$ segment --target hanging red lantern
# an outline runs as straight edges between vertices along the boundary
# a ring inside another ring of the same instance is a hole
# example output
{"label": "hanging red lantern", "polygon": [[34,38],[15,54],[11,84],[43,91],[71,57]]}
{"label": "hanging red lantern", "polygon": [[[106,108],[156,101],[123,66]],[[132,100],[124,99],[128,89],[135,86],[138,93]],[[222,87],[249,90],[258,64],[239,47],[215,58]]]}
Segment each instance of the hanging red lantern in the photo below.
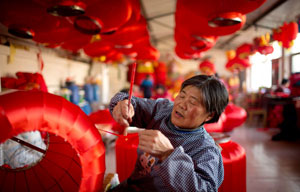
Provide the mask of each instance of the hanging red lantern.
{"label": "hanging red lantern", "polygon": [[182,43],[177,43],[175,48],[175,52],[177,56],[183,59],[197,59],[202,57],[202,51],[200,51],[192,50],[191,48],[187,48],[187,46],[185,45],[180,44]]}
{"label": "hanging red lantern", "polygon": [[110,41],[115,44],[115,47],[119,47],[131,45],[138,39],[149,36],[149,33],[148,33],[146,20],[142,17],[140,17],[140,19],[141,20],[128,23],[118,29],[115,33],[108,35],[102,35],[102,38],[106,40]]}
{"label": "hanging red lantern", "polygon": [[48,31],[56,26],[58,22],[63,19],[50,15],[46,12],[46,9],[40,6],[36,3],[32,1],[13,0],[11,1],[0,1],[0,22],[4,24],[8,29],[11,34],[24,38],[33,38],[38,32],[42,31]]}
{"label": "hanging red lantern", "polygon": [[292,47],[293,43],[291,42],[296,39],[298,32],[298,24],[296,22],[293,22],[289,23],[284,23],[283,27],[282,25],[281,27],[282,39],[282,45],[284,48],[288,48]]}
{"label": "hanging red lantern", "polygon": [[[215,6],[215,2],[213,3],[194,2],[177,1],[177,4],[175,17],[176,23],[176,27],[184,29],[192,35],[215,35],[213,36],[227,35],[233,33],[241,28],[244,24],[246,20],[245,15],[239,12],[235,11],[225,12],[227,11],[219,11]],[[220,2],[216,4],[221,4],[221,2]],[[224,8],[225,6],[221,7]]]}
{"label": "hanging red lantern", "polygon": [[160,55],[159,51],[157,49],[150,45],[147,45],[143,46],[138,49],[137,50],[137,54],[136,59],[139,60],[148,60],[157,61],[159,59]]}
{"label": "hanging red lantern", "polygon": [[[75,39],[75,36],[74,38],[70,36],[70,39],[69,39],[65,41],[61,44],[61,48],[74,52],[77,52],[91,41],[92,37],[91,35],[87,35],[79,33],[78,34]],[[73,33],[74,34],[77,32]],[[70,34],[71,36],[71,33]]]}
{"label": "hanging red lantern", "polygon": [[[49,190],[76,191],[94,191],[101,190],[105,169],[105,149],[100,134],[85,114],[80,108],[61,97],[49,93],[38,91],[18,91],[0,95],[0,118],[1,128],[0,141],[1,143],[21,133],[38,130],[52,133],[54,137],[50,137],[49,147],[45,152],[43,159],[35,166],[18,171],[8,171],[5,169],[0,169],[0,179],[5,182],[2,189],[8,191],[21,187],[20,190],[29,189],[33,191]],[[67,141],[72,147],[65,144]],[[65,146],[64,151],[60,150]],[[72,150],[70,154],[68,150]]]}
{"label": "hanging red lantern", "polygon": [[235,57],[234,59],[228,61],[225,66],[227,70],[232,71],[230,72],[235,72],[242,71],[246,68],[250,67],[251,65],[248,59],[240,59],[239,57]]}
{"label": "hanging red lantern", "polygon": [[115,49],[112,49],[106,53],[105,56],[106,57],[105,62],[108,63],[114,62],[116,61],[120,61],[122,60],[124,55],[120,52]]}
{"label": "hanging red lantern", "polygon": [[268,45],[266,46],[261,46],[257,48],[257,49],[260,54],[267,55],[273,53],[274,49],[272,45]]}
{"label": "hanging red lantern", "polygon": [[97,57],[105,55],[112,49],[113,49],[113,44],[111,42],[102,40],[101,40],[88,44],[87,45],[83,47],[84,53],[91,57]]}
{"label": "hanging red lantern", "polygon": [[131,4],[129,0],[117,0],[113,1],[99,0],[87,7],[85,14],[85,16],[98,18],[103,22],[103,26],[101,30],[101,33],[111,33],[116,31],[130,19],[132,12],[132,8]]}
{"label": "hanging red lantern", "polygon": [[141,10],[140,1],[138,0],[129,0],[130,3],[132,8],[131,20],[134,19],[135,21],[139,21],[141,16],[142,16],[141,14]]}
{"label": "hanging red lantern", "polygon": [[241,59],[247,59],[250,55],[254,54],[256,50],[255,50],[253,45],[248,43],[245,43],[243,44],[236,49],[236,56],[240,58]]}
{"label": "hanging red lantern", "polygon": [[204,61],[199,64],[199,68],[202,73],[208,75],[212,75],[216,73],[215,66],[214,64],[207,60]]}
{"label": "hanging red lantern", "polygon": [[157,64],[153,66],[155,66],[154,70],[155,68],[155,80],[156,84],[160,84],[165,85],[167,77],[167,67],[165,63],[163,62],[157,62]]}
{"label": "hanging red lantern", "polygon": [[184,52],[188,53],[203,52],[208,50],[214,46],[218,38],[217,36],[213,36],[197,35],[192,35],[188,33],[188,32],[177,27],[175,29],[175,35],[174,35],[176,43],[181,47],[180,49],[184,50]]}

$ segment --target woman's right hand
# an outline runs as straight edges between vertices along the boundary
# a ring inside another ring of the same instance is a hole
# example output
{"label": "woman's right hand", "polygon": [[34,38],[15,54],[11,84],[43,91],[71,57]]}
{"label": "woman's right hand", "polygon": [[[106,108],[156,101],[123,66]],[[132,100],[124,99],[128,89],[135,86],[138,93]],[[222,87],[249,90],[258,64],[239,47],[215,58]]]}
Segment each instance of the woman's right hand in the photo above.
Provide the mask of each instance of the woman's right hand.
{"label": "woman's right hand", "polygon": [[119,101],[115,107],[114,106],[113,113],[113,117],[119,124],[123,126],[128,127],[132,120],[132,118],[134,115],[134,109],[132,104],[130,104],[129,110],[128,107],[128,99],[125,100]]}

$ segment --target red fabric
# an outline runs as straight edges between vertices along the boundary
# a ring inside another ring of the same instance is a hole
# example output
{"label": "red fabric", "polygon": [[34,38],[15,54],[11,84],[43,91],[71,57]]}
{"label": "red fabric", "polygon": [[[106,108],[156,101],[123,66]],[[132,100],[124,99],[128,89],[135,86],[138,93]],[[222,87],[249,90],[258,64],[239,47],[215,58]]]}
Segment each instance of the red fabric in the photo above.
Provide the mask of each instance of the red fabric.
{"label": "red fabric", "polygon": [[223,163],[224,167],[224,180],[222,184],[217,191],[222,192],[246,192],[246,154],[244,148],[238,144],[232,141],[228,141],[228,142],[219,144],[222,148],[221,154],[222,154]]}
{"label": "red fabric", "polygon": [[116,170],[118,174],[120,182],[121,182],[128,178],[134,169],[135,164],[137,157],[137,149],[139,141],[137,132],[134,134],[128,134],[125,138],[124,136],[120,137],[116,140],[115,151],[116,149]]}
{"label": "red fabric", "polygon": [[117,133],[122,134],[124,131],[125,127],[122,126],[114,120],[108,109],[103,109],[105,110],[99,110],[90,114],[89,117],[91,121],[95,124],[111,124],[112,126],[112,130],[115,132],[119,132]]}
{"label": "red fabric", "polygon": [[48,90],[44,79],[42,75],[38,73],[18,72],[16,74],[17,78],[7,77],[1,77],[1,83],[2,87],[10,89],[30,90],[40,90],[46,92],[48,92]]}
{"label": "red fabric", "polygon": [[19,179],[28,180],[29,188],[38,191],[42,188],[45,190],[59,188],[63,191],[95,191],[101,189],[105,170],[105,149],[100,134],[89,119],[80,108],[61,97],[47,93],[38,91],[17,91],[11,93],[0,95],[0,111],[1,109],[0,119],[1,127],[0,142],[3,142],[12,137],[24,132],[37,130],[51,132],[49,147],[42,161],[35,166],[27,170],[22,171],[22,176],[12,174],[11,177],[5,177],[4,170],[0,168],[0,180],[6,179],[4,189],[12,189],[15,185],[14,180]]}

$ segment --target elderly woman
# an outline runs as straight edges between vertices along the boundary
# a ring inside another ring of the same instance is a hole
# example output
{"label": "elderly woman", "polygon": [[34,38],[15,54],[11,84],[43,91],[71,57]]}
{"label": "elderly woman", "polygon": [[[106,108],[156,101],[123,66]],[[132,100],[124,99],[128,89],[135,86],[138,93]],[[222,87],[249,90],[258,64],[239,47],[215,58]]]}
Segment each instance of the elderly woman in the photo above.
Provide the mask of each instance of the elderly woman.
{"label": "elderly woman", "polygon": [[142,98],[133,97],[128,109],[128,94],[124,93],[118,93],[111,99],[110,110],[115,120],[125,126],[134,126],[146,129],[139,132],[138,157],[134,171],[128,179],[111,190],[112,191],[217,191],[223,180],[224,173],[221,153],[214,141],[202,126],[206,123],[216,122],[228,103],[228,94],[226,89],[220,81],[212,76],[198,75],[184,81],[181,87],[180,92],[173,102],[166,99],[159,99],[155,100]]}

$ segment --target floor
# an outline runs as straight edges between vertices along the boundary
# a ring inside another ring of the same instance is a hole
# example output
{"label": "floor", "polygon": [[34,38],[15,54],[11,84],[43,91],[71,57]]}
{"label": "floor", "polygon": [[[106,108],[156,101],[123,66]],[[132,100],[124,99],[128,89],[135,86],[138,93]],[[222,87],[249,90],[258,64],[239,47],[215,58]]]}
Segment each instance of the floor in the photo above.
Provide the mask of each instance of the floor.
{"label": "floor", "polygon": [[247,124],[234,130],[231,135],[232,140],[238,143],[245,148],[247,160],[247,192],[300,192],[300,141],[289,142],[285,141],[271,141],[271,137],[280,131],[274,128],[268,129],[254,127]]}
{"label": "floor", "polygon": [[[245,148],[247,159],[247,192],[300,192],[300,140],[294,142],[280,141],[271,141],[272,135],[277,134],[279,130],[274,128],[270,129],[266,129],[251,125],[247,124],[235,129],[230,135],[232,140],[238,143]],[[114,145],[110,144],[107,149],[106,158],[106,172],[115,173],[115,164]]]}

